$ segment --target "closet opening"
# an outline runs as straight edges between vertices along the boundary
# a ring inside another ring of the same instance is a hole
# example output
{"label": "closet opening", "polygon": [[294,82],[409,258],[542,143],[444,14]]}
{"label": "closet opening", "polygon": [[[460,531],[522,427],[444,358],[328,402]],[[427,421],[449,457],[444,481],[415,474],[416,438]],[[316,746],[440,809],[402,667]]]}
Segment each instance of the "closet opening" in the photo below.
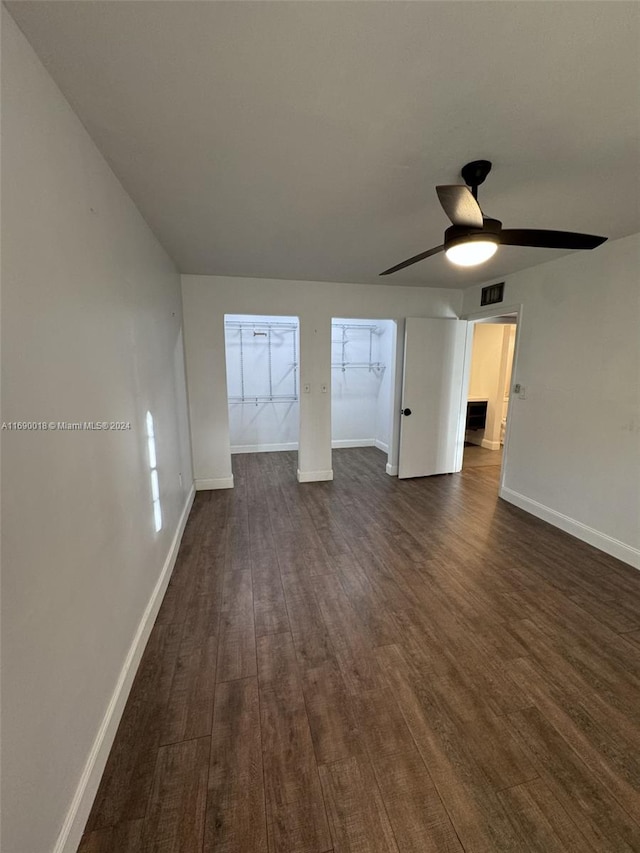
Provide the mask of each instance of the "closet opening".
{"label": "closet opening", "polygon": [[[298,450],[300,423],[299,398],[299,321],[298,317],[227,314],[225,318],[225,343],[230,442],[232,454],[257,453]],[[296,460],[292,459],[291,469],[295,476]]]}
{"label": "closet opening", "polygon": [[[331,326],[331,411],[332,449],[376,448],[369,453],[372,463],[390,471],[389,463],[393,454],[393,407],[395,379],[396,325],[394,320],[333,318]],[[334,471],[336,457],[334,452]]]}
{"label": "closet opening", "polygon": [[517,322],[517,314],[506,314],[473,322],[473,338],[467,403],[463,460],[463,469],[502,466],[508,419]]}

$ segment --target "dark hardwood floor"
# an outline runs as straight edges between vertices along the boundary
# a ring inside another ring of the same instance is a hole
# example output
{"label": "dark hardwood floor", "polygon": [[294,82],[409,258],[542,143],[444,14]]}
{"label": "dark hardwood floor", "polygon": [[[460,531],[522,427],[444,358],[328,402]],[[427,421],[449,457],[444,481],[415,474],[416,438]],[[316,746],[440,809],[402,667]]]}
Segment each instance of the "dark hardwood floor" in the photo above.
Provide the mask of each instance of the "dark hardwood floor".
{"label": "dark hardwood floor", "polygon": [[136,678],[80,848],[81,853],[344,853],[527,853],[640,852],[640,573],[497,499],[498,468],[472,468],[458,475],[403,481],[386,476],[381,452],[368,449],[334,451],[335,482],[297,485],[295,453],[234,456],[235,490],[198,493],[171,582]]}

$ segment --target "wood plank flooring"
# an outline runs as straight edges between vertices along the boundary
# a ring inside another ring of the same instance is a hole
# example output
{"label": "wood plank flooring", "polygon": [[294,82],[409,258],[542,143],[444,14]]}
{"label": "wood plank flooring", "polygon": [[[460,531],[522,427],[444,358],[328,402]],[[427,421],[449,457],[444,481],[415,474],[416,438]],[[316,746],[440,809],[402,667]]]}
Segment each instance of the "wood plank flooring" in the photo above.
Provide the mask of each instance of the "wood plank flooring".
{"label": "wood plank flooring", "polygon": [[372,448],[334,451],[334,482],[297,484],[295,453],[234,456],[235,490],[198,493],[166,596],[136,677],[80,847],[80,853],[539,853],[640,852],[640,573],[496,498],[499,467],[470,468],[457,475],[402,481],[384,474],[384,455]]}

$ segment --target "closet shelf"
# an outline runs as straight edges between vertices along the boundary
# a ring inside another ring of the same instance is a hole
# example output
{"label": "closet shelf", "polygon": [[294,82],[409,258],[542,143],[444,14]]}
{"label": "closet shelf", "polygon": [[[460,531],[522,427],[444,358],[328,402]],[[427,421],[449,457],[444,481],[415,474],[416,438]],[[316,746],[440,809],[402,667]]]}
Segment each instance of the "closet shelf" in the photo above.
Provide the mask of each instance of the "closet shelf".
{"label": "closet shelf", "polygon": [[[340,369],[344,372],[353,369],[366,369],[380,377],[384,371],[386,366],[373,360],[373,335],[378,333],[378,326],[374,324],[362,324],[332,323],[332,331],[341,329],[341,339],[331,341],[333,347],[339,346],[341,349],[340,353],[333,353],[334,357],[340,355],[340,359],[331,362],[331,369]],[[357,342],[356,336],[348,336],[348,331],[355,332],[364,332],[368,334],[368,361],[353,361],[348,358],[348,346]]]}

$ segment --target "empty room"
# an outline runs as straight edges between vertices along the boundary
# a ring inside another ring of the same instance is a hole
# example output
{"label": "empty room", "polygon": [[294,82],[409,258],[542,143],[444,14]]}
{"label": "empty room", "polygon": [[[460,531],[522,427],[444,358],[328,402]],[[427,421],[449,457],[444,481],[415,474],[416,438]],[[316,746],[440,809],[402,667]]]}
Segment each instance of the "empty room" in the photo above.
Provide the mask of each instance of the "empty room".
{"label": "empty room", "polygon": [[446,0],[14,0],[1,7],[2,453],[0,849],[8,853],[630,853],[640,850],[640,10],[638,2]]}

